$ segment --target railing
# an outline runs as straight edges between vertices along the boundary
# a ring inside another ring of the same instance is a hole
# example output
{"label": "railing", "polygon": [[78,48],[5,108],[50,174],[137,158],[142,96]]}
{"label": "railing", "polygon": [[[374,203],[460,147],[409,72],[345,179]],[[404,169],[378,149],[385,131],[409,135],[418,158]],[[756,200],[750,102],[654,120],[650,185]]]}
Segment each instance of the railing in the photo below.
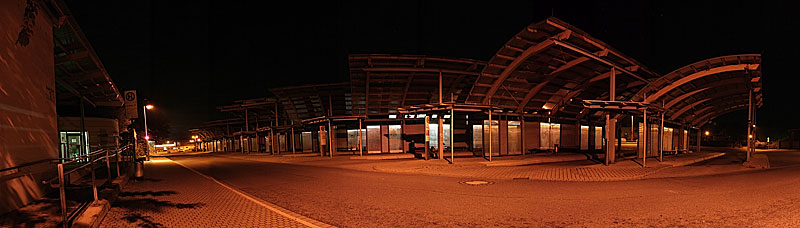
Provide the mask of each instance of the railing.
{"label": "railing", "polygon": [[[134,147],[127,145],[117,149],[110,150],[102,149],[80,156],[68,159],[64,159],[64,162],[57,164],[57,176],[49,180],[43,181],[43,184],[51,184],[58,179],[59,194],[62,218],[62,223],[64,227],[68,227],[69,225],[67,218],[72,216],[72,213],[69,213],[67,209],[66,186],[67,184],[65,180],[67,175],[88,167],[91,171],[91,182],[93,193],[93,203],[98,200],[97,182],[95,172],[95,163],[99,161],[105,160],[105,162],[107,173],[107,181],[111,181],[111,158],[116,157],[116,177],[120,177],[120,164],[122,161],[120,153]],[[77,164],[81,162],[85,162],[87,163],[71,169],[65,172],[65,166],[71,164]],[[130,161],[132,161],[135,156],[132,152]],[[75,210],[74,213],[80,210]]]}

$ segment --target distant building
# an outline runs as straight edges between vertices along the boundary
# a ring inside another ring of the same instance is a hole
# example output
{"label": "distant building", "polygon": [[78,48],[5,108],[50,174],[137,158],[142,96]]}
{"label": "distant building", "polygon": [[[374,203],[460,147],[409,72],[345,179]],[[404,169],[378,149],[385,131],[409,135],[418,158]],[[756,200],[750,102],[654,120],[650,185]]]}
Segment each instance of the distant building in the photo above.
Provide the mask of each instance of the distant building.
{"label": "distant building", "polygon": [[800,129],[790,129],[789,131],[788,129],[789,135],[789,136],[785,138],[779,140],[771,144],[772,147],[776,147],[780,149],[800,149]]}
{"label": "distant building", "polygon": [[[609,143],[622,150],[620,137],[637,138],[636,145],[626,144],[628,153],[640,156],[657,156],[660,151],[675,152],[697,149],[703,126],[714,118],[733,111],[760,107],[762,103],[760,54],[747,54],[715,57],[690,64],[664,75],[653,72],[634,59],[567,23],[554,17],[525,27],[498,50],[494,56],[487,56],[489,61],[418,55],[355,54],[349,56],[350,81],[340,83],[273,88],[264,98],[237,101],[217,109],[232,114],[230,119],[211,121],[191,131],[203,139],[202,149],[216,151],[237,151],[245,153],[316,153],[327,156],[336,155],[400,153],[444,150],[479,156],[496,156],[517,155],[545,150],[577,151],[592,153],[604,151]],[[645,123],[644,110],[648,113]]]}

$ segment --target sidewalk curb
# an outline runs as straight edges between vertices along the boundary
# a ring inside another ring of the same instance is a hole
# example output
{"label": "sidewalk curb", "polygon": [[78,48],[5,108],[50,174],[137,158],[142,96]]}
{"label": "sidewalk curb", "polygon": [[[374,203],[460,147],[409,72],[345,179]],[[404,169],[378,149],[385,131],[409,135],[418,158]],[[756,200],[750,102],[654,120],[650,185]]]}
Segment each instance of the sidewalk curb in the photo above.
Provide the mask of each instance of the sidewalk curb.
{"label": "sidewalk curb", "polygon": [[696,159],[688,161],[672,164],[672,167],[677,167],[689,165],[716,158],[720,157],[725,155],[727,153],[717,153],[710,155],[706,156]]}
{"label": "sidewalk curb", "polygon": [[304,225],[314,228],[335,227],[317,220],[312,219],[276,205],[251,195],[247,193],[232,187],[210,176],[204,174],[177,161],[167,158],[170,161],[202,177],[212,181],[221,186],[257,204],[274,212],[298,222]]}
{"label": "sidewalk curb", "polygon": [[112,189],[105,189],[103,190],[109,193],[102,194],[109,197],[101,199],[96,202],[91,204],[73,220],[71,227],[90,227],[95,228],[99,227],[102,222],[109,211],[113,202],[115,201],[119,194],[130,179],[129,172],[115,178],[112,182]]}
{"label": "sidewalk curb", "polygon": [[378,155],[358,156],[352,156],[348,159],[355,160],[394,160],[409,159],[413,159],[415,155],[407,153],[402,153],[404,154],[384,155]]}
{"label": "sidewalk curb", "polygon": [[568,158],[551,160],[547,160],[547,161],[539,159],[519,160],[498,161],[488,162],[482,162],[485,166],[490,167],[506,167],[523,166],[537,164],[544,164],[553,163],[566,162],[579,161],[590,160],[583,156],[582,158]]}
{"label": "sidewalk curb", "polygon": [[99,227],[109,210],[110,210],[111,204],[108,200],[102,199],[96,202],[91,204],[79,215],[75,219],[71,226],[77,228],[86,228],[88,227],[95,228]]}

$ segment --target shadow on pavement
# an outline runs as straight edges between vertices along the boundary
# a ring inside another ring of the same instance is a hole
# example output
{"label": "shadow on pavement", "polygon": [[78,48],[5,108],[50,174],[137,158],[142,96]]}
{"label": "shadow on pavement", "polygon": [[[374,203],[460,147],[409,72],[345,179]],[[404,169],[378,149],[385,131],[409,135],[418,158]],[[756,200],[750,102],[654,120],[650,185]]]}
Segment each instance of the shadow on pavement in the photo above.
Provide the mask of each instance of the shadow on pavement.
{"label": "shadow on pavement", "polygon": [[174,191],[143,191],[141,192],[122,192],[118,195],[121,197],[138,196],[160,196],[173,195],[178,193]]}
{"label": "shadow on pavement", "polygon": [[163,181],[162,179],[146,178],[142,178],[141,180],[137,180],[137,181],[146,182],[159,182]]}
{"label": "shadow on pavement", "polygon": [[115,201],[113,207],[116,207],[126,209],[130,211],[135,211],[140,210],[154,212],[162,212],[166,208],[191,209],[200,207],[204,205],[203,203],[191,203],[187,204],[183,203],[175,203],[168,201],[164,201],[158,200],[151,198],[139,198],[135,199],[119,199]]}
{"label": "shadow on pavement", "polygon": [[140,221],[137,225],[137,226],[147,228],[155,228],[164,227],[163,224],[158,223],[153,221],[151,216],[146,216],[136,213],[131,213],[122,218],[127,221],[129,223],[133,223],[139,221]]}
{"label": "shadow on pavement", "polygon": [[[176,203],[169,201],[158,200],[153,198],[135,198],[131,199],[121,198],[115,201],[112,206],[126,210],[128,212],[121,219],[129,223],[135,223],[139,227],[147,227],[149,228],[164,227],[163,225],[153,220],[151,216],[142,215],[141,212],[151,212],[160,213],[169,208],[184,209],[192,209],[201,207],[205,205],[204,203]],[[119,195],[122,196],[126,196],[130,197],[141,196],[161,196],[178,194],[174,191],[146,191],[142,192],[124,192]]]}
{"label": "shadow on pavement", "polygon": [[36,215],[26,212],[14,211],[3,215],[0,219],[0,226],[5,227],[5,226],[14,227],[38,227],[37,224],[47,223],[46,216],[42,215]]}
{"label": "shadow on pavement", "polygon": [[[0,215],[0,227],[53,227],[61,225],[60,202],[58,199],[43,199],[32,203],[22,208]],[[68,201],[67,204],[69,210],[73,210],[76,205],[74,201]]]}

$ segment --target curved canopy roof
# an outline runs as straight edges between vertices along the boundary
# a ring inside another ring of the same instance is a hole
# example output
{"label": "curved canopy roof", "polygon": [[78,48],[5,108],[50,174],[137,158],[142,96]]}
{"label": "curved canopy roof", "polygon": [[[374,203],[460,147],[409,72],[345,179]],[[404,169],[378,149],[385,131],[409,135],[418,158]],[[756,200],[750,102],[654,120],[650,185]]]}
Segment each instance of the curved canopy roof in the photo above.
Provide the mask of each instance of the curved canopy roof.
{"label": "curved canopy roof", "polygon": [[479,73],[486,66],[486,62],[482,61],[466,59],[434,57],[415,55],[349,55],[349,61],[352,97],[352,114],[383,114],[397,112],[397,108],[419,104],[438,103],[439,75],[442,74],[442,92],[443,102],[450,102],[452,93],[452,100],[459,103],[464,102]]}
{"label": "curved canopy roof", "polygon": [[57,95],[59,104],[71,104],[79,101],[74,96],[78,94],[86,99],[91,105],[104,106],[123,106],[123,100],[116,86],[89,42],[68,9],[62,1],[56,1],[59,10],[64,19],[63,24],[59,25],[53,29],[53,34],[55,65],[55,77],[59,87]]}
{"label": "curved canopy roof", "polygon": [[298,123],[303,120],[316,117],[325,116],[340,116],[352,114],[351,106],[347,105],[350,99],[350,83],[346,82],[341,83],[323,84],[316,84],[288,87],[269,89],[276,97],[279,103],[283,107],[291,121]]}
{"label": "curved canopy roof", "polygon": [[529,25],[509,40],[494,56],[480,74],[466,101],[468,103],[487,104],[519,113],[533,113],[544,109],[574,116],[583,112],[580,100],[608,99],[609,77],[613,72],[616,76],[616,100],[628,100],[636,90],[647,84],[652,79],[658,78],[657,74],[647,69],[638,62],[576,28],[558,19],[552,17],[543,21]]}
{"label": "curved canopy roof", "polygon": [[633,97],[632,101],[639,101],[659,105],[663,105],[665,109],[669,110],[665,115],[668,120],[683,122],[697,126],[701,126],[712,119],[728,112],[746,108],[750,98],[750,91],[753,91],[752,103],[758,107],[762,106],[761,81],[761,56],[757,54],[744,54],[716,57],[696,62],[680,68],[655,80],[641,90]]}

